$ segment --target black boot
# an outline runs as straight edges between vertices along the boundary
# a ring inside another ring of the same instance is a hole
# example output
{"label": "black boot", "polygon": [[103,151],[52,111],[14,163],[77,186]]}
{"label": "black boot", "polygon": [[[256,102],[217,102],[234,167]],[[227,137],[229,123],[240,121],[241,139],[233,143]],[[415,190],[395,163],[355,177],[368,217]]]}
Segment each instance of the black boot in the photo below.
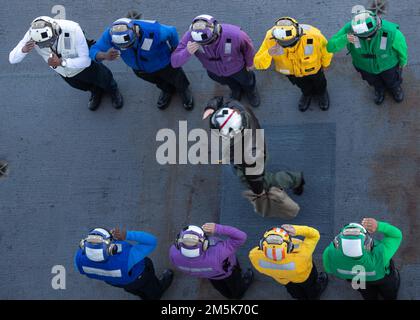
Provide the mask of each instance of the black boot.
{"label": "black boot", "polygon": [[163,291],[166,291],[170,286],[173,280],[174,274],[174,272],[170,269],[166,269],[159,278],[159,281],[161,285]]}
{"label": "black boot", "polygon": [[375,98],[374,100],[375,104],[380,105],[382,104],[385,98],[385,91],[383,89],[377,90],[379,89],[375,89]]}
{"label": "black boot", "polygon": [[97,110],[100,105],[102,98],[103,92],[100,90],[93,90],[95,91],[91,91],[91,96],[89,100],[88,107],[91,111],[93,111]]}
{"label": "black boot", "polygon": [[324,272],[320,272],[318,276],[318,280],[317,280],[320,290],[319,288],[318,298],[320,297],[325,290],[328,284],[328,275]]}
{"label": "black boot", "polygon": [[188,88],[183,92],[182,91],[181,96],[183,103],[183,105],[186,110],[192,110],[194,106],[194,102],[192,94],[189,88]]}
{"label": "black boot", "polygon": [[157,107],[162,110],[166,109],[169,105],[172,97],[172,94],[164,91],[161,91],[160,95],[158,100]]}
{"label": "black boot", "polygon": [[117,89],[111,93],[111,98],[113,107],[116,109],[120,109],[122,108],[124,104],[123,97],[120,92],[119,89]]}
{"label": "black boot", "polygon": [[259,92],[256,85],[255,85],[253,90],[247,91],[246,94],[249,102],[252,107],[258,107],[260,104],[260,97]]}
{"label": "black boot", "polygon": [[398,87],[391,89],[392,97],[393,95],[394,100],[398,103],[402,102],[404,99],[404,94],[403,90],[401,86],[398,86]]}
{"label": "black boot", "polygon": [[240,89],[238,90],[231,90],[230,97],[230,99],[238,101],[242,100],[241,99],[242,94]]}
{"label": "black boot", "polygon": [[327,90],[325,90],[325,92],[319,96],[319,101],[318,101],[320,109],[324,111],[328,110],[330,105],[329,95]]}
{"label": "black boot", "polygon": [[301,182],[298,187],[294,188],[293,191],[294,194],[299,195],[299,196],[303,194],[305,182],[303,175],[302,173],[302,175]]}
{"label": "black boot", "polygon": [[306,96],[303,93],[300,98],[298,107],[301,112],[305,112],[309,107],[311,102],[311,98],[312,98],[310,95]]}

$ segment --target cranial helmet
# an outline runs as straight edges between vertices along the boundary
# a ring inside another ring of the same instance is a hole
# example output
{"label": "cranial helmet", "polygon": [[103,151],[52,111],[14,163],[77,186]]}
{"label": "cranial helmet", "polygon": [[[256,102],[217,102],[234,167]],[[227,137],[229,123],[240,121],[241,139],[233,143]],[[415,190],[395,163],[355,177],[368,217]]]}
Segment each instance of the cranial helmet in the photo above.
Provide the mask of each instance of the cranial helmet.
{"label": "cranial helmet", "polygon": [[210,120],[211,129],[218,129],[221,136],[225,138],[230,139],[234,138],[237,134],[241,133],[245,127],[243,114],[239,110],[229,107],[224,107],[214,112]]}
{"label": "cranial helmet", "polygon": [[221,27],[213,16],[203,14],[198,16],[194,18],[190,27],[191,35],[194,41],[198,43],[203,45],[207,45],[211,43],[217,39],[221,31]]}
{"label": "cranial helmet", "polygon": [[287,231],[282,228],[278,227],[274,227],[266,231],[263,236],[260,240],[259,245],[260,250],[263,250],[264,254],[268,259],[276,261],[280,261],[284,259],[286,255],[292,252],[294,247],[291,237]]}
{"label": "cranial helmet", "polygon": [[337,249],[341,250],[344,255],[353,258],[359,258],[367,252],[371,251],[373,247],[373,239],[362,225],[357,223],[350,223],[343,228],[340,233],[335,237],[334,241],[334,245]]}
{"label": "cranial helmet", "polygon": [[295,19],[288,17],[282,17],[276,21],[275,26],[272,30],[272,39],[275,39],[278,44],[283,47],[291,47],[295,45],[299,40],[303,32],[297,21]]}
{"label": "cranial helmet", "polygon": [[109,231],[103,228],[95,228],[89,232],[88,237],[80,241],[80,247],[86,255],[89,260],[96,262],[103,262],[107,260],[111,256],[117,253],[118,247],[113,241],[113,237]]}
{"label": "cranial helmet", "polygon": [[189,258],[193,258],[201,256],[208,248],[209,244],[209,241],[205,233],[202,228],[193,225],[189,225],[182,230],[177,236],[175,243],[175,247],[180,251],[182,255]]}
{"label": "cranial helmet", "polygon": [[374,35],[381,26],[381,20],[373,11],[366,10],[363,6],[359,5],[353,7],[352,10],[353,17],[351,22],[351,26],[354,33],[357,37],[364,38],[368,38]]}
{"label": "cranial helmet", "polygon": [[41,48],[52,47],[58,38],[60,34],[61,30],[58,24],[54,19],[47,16],[41,16],[35,19],[34,19],[31,25],[29,32],[31,39],[36,42],[36,45]]}
{"label": "cranial helmet", "polygon": [[125,50],[133,46],[138,38],[140,30],[138,25],[134,24],[133,20],[126,18],[122,18],[115,21],[112,25],[110,29],[111,40],[113,44],[121,50]]}

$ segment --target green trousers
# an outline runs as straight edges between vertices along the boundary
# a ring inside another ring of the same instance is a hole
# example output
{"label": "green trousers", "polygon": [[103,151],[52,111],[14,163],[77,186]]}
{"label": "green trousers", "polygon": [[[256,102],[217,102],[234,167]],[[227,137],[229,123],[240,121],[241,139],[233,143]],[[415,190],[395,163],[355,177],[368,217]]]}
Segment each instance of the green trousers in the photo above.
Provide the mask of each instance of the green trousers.
{"label": "green trousers", "polygon": [[[274,173],[265,171],[264,180],[264,188],[267,192],[272,186],[281,188],[285,190],[289,189],[293,189],[297,187],[301,184],[302,178],[302,172],[280,171]],[[237,167],[233,166],[233,170],[247,189],[251,189],[250,188],[245,177],[244,171]]]}

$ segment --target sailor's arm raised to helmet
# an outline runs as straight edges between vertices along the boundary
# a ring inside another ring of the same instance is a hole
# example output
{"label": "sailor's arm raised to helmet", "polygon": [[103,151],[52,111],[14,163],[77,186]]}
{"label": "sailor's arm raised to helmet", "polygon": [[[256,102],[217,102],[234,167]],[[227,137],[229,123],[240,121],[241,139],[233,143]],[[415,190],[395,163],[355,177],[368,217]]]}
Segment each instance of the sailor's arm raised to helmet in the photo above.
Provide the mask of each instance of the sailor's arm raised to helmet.
{"label": "sailor's arm raised to helmet", "polygon": [[31,37],[30,36],[29,31],[27,31],[23,38],[11,52],[10,51],[9,58],[9,62],[12,64],[16,64],[22,61],[26,56],[29,52],[24,52],[23,49],[27,44],[27,43],[31,41]]}
{"label": "sailor's arm raised to helmet", "polygon": [[328,52],[333,53],[341,51],[348,43],[348,41],[347,36],[350,23],[348,23],[340,30],[328,40],[327,48]]}
{"label": "sailor's arm raised to helmet", "polygon": [[332,53],[328,52],[327,47],[328,42],[326,38],[321,34],[319,35],[319,39],[321,47],[320,49],[321,53],[321,60],[322,66],[323,68],[327,68],[330,66],[333,55]]}
{"label": "sailor's arm raised to helmet", "polygon": [[220,244],[224,247],[224,248],[223,252],[228,256],[232,254],[241,246],[246,242],[247,237],[246,233],[234,227],[224,225],[216,224],[215,227],[215,234],[223,235],[229,237]]}
{"label": "sailor's arm raised to helmet", "polygon": [[378,225],[377,232],[382,233],[384,237],[381,242],[384,247],[384,262],[387,264],[394,255],[398,249],[402,241],[402,234],[401,230],[394,226],[386,222],[378,221]]}
{"label": "sailor's arm raised to helmet", "polygon": [[150,254],[156,248],[157,244],[157,238],[153,235],[149,233],[140,231],[127,231],[126,240],[129,241],[134,241],[138,243],[131,248],[128,262],[128,266],[129,270],[136,264],[142,260]]}
{"label": "sailor's arm raised to helmet", "polygon": [[306,226],[302,226],[294,225],[293,226],[296,231],[296,235],[305,237],[304,242],[303,240],[302,247],[306,250],[305,252],[309,255],[311,255],[315,249],[320,237],[319,231],[314,228]]}
{"label": "sailor's arm raised to helmet", "polygon": [[[109,33],[109,28],[107,28],[97,42],[90,48],[89,55],[91,59],[97,62],[100,62],[107,59],[112,57],[107,55],[108,51],[113,47]],[[115,48],[111,51],[117,51]]]}
{"label": "sailor's arm raised to helmet", "polygon": [[269,30],[266,35],[259,49],[255,55],[254,60],[254,65],[256,69],[268,69],[270,66],[272,62],[272,57],[269,53],[269,50],[273,44],[274,46],[275,44],[271,39],[270,41],[271,34],[271,30]]}
{"label": "sailor's arm raised to helmet", "polygon": [[188,30],[183,36],[181,40],[174,51],[171,55],[171,63],[172,67],[177,68],[178,68],[184,65],[192,56],[188,50],[187,46],[190,41],[192,41],[192,39]]}

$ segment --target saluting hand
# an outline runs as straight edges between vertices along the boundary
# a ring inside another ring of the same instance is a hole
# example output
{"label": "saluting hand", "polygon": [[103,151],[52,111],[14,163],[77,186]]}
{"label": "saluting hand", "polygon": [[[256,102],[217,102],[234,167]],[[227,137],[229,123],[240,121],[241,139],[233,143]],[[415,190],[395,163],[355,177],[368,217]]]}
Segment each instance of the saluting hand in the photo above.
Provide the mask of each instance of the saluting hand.
{"label": "saluting hand", "polygon": [[56,68],[61,65],[61,59],[54,53],[53,52],[48,60],[48,65],[54,68]]}
{"label": "saluting hand", "polygon": [[205,223],[202,227],[203,231],[208,234],[214,234],[215,232],[216,224],[214,223]]}
{"label": "saluting hand", "polygon": [[377,229],[378,225],[378,223],[376,219],[372,218],[365,218],[362,220],[362,224],[365,229],[370,233],[375,233]]}
{"label": "saluting hand", "polygon": [[294,227],[292,225],[288,224],[285,224],[280,227],[282,228],[288,232],[291,236],[296,236],[296,231]]}
{"label": "saluting hand", "polygon": [[116,50],[115,48],[111,47],[105,54],[104,56],[105,60],[112,61],[118,59],[120,56],[120,51]]}
{"label": "saluting hand", "polygon": [[113,229],[112,228],[111,233],[115,240],[122,241],[126,239],[126,230],[124,229],[121,230],[117,227]]}
{"label": "saluting hand", "polygon": [[274,56],[281,55],[283,51],[281,46],[277,43],[276,44],[268,49],[268,52],[270,56]]}
{"label": "saluting hand", "polygon": [[347,38],[350,43],[354,44],[356,41],[356,36],[355,36],[352,34],[347,34]]}
{"label": "saluting hand", "polygon": [[33,49],[35,46],[35,41],[33,40],[29,40],[31,41],[26,42],[25,46],[22,48],[22,52],[24,53],[28,53],[33,50]]}
{"label": "saluting hand", "polygon": [[188,52],[192,55],[195,54],[196,51],[200,48],[200,44],[197,44],[199,43],[189,41],[187,44],[187,48]]}

